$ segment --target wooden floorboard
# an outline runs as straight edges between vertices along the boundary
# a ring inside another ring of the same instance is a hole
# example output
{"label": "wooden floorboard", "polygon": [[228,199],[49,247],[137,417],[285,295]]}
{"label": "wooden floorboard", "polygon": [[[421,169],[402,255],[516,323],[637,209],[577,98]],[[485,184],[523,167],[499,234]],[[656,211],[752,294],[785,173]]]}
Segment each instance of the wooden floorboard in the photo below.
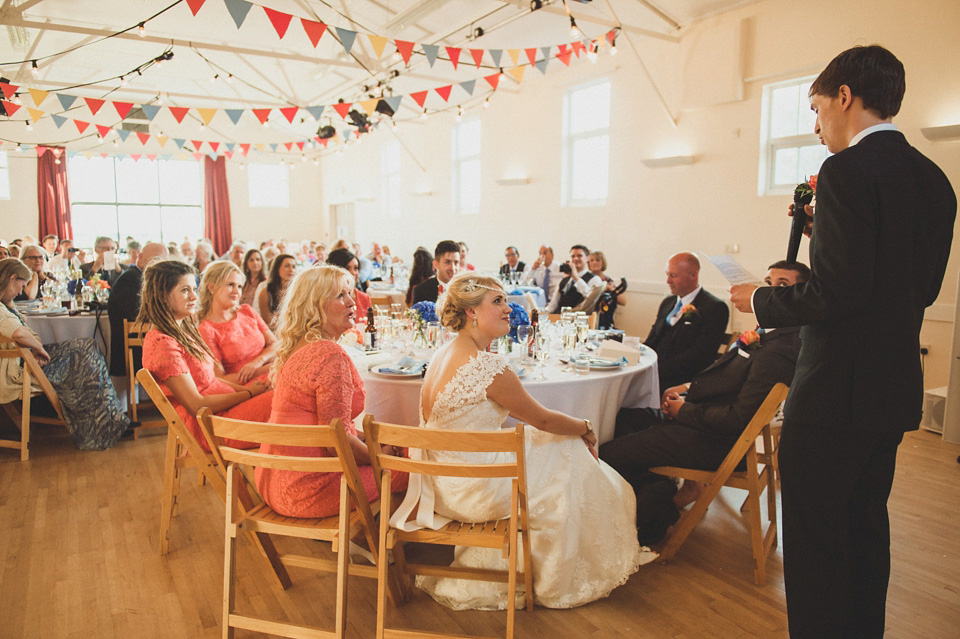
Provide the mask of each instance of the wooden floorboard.
{"label": "wooden floorboard", "polygon": [[[169,555],[157,555],[164,436],[160,430],[102,452],[78,452],[61,428],[36,427],[29,462],[20,462],[16,452],[0,450],[0,637],[5,638],[220,637],[223,546],[223,505],[209,486],[197,486],[194,469],[184,472],[179,511],[171,526]],[[570,610],[537,609],[516,614],[518,637],[696,639],[787,638],[780,548],[769,558],[767,586],[755,587],[749,535],[738,510],[744,493],[725,489],[670,565],[646,565],[604,600]],[[960,625],[960,508],[960,446],[944,444],[936,434],[908,433],[900,449],[897,474],[890,502],[893,559],[887,614],[889,638],[955,639]],[[335,577],[292,568],[293,588],[281,591],[255,558],[249,540],[240,538],[237,598],[239,610],[303,624],[333,627]],[[391,622],[402,627],[497,636],[504,631],[504,612],[450,611],[416,590],[407,605],[390,611]],[[376,583],[370,579],[352,578],[349,593],[348,637],[374,636]],[[329,556],[326,543],[284,539],[278,545],[281,551]],[[256,633],[237,631],[237,638],[256,637]]]}

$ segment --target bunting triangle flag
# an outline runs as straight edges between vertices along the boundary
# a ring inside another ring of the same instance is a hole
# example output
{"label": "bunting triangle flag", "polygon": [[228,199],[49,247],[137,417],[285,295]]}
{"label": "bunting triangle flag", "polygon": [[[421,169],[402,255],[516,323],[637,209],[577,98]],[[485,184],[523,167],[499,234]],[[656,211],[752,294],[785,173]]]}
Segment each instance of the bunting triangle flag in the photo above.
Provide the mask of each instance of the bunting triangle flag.
{"label": "bunting triangle flag", "polygon": [[524,50],[526,54],[530,64],[533,65],[536,63],[536,59],[538,51],[537,48],[526,48]]}
{"label": "bunting triangle flag", "polygon": [[317,47],[318,43],[326,30],[327,26],[325,23],[301,18],[301,23],[304,30],[314,47]]}
{"label": "bunting triangle flag", "polygon": [[420,91],[418,92],[414,92],[409,94],[410,96],[421,108],[424,107],[425,100],[427,96],[428,91]]}
{"label": "bunting triangle flag", "polygon": [[508,49],[507,52],[512,61],[515,67],[519,62],[519,58],[520,50],[518,49]]}
{"label": "bunting triangle flag", "polygon": [[545,46],[540,48],[543,55],[543,59],[546,60],[550,58],[550,54],[552,47],[550,46]]}
{"label": "bunting triangle flag", "polygon": [[262,124],[266,125],[269,116],[272,109],[266,108],[267,109],[262,108],[258,109],[252,109],[252,111],[257,118]]}
{"label": "bunting triangle flag", "polygon": [[41,110],[27,107],[27,110],[30,116],[30,119],[35,122],[42,118],[47,113]]}
{"label": "bunting triangle flag", "polygon": [[104,104],[104,100],[95,99],[91,98],[84,98],[85,101],[92,115],[96,115],[97,113]]}
{"label": "bunting triangle flag", "polygon": [[394,43],[405,64],[409,64],[415,43],[401,40],[395,40]]}
{"label": "bunting triangle flag", "polygon": [[209,147],[215,152],[217,151],[220,144],[219,142],[208,142]]}
{"label": "bunting triangle flag", "polygon": [[295,117],[296,117],[299,107],[294,106],[278,109],[285,118],[292,124]]}
{"label": "bunting triangle flag", "polygon": [[344,132],[344,142],[349,141],[352,135],[352,130],[349,129]]}
{"label": "bunting triangle flag", "polygon": [[49,149],[49,147],[43,146],[41,145],[36,147],[36,151],[37,155],[38,158],[42,157]]}
{"label": "bunting triangle flag", "polygon": [[136,132],[136,134],[139,139],[141,143],[144,147],[149,140],[150,140],[151,136],[149,133],[141,132]]}
{"label": "bunting triangle flag", "polygon": [[279,38],[283,38],[288,28],[293,16],[290,14],[280,12],[266,7],[262,7],[267,16],[277,32]]}
{"label": "bunting triangle flag", "polygon": [[236,143],[225,143],[224,146],[225,146],[227,150],[232,152],[234,148],[236,145]]}
{"label": "bunting triangle flag", "polygon": [[218,158],[217,154],[213,152],[211,152],[206,155],[214,162],[217,162]]}
{"label": "bunting triangle flag", "polygon": [[286,149],[287,151],[291,151],[293,143],[291,142],[285,142],[287,143],[283,143],[283,145]]}
{"label": "bunting triangle flag", "polygon": [[130,156],[135,162],[139,161],[139,159],[143,156],[140,154],[130,154]]}
{"label": "bunting triangle flag", "polygon": [[67,120],[67,117],[58,116],[60,115],[51,114],[51,117],[59,130],[62,126]]}
{"label": "bunting triangle flag", "polygon": [[16,113],[21,107],[21,106],[6,100],[0,100],[0,103],[4,108],[8,117],[9,117]]}
{"label": "bunting triangle flag", "polygon": [[165,145],[169,138],[165,135],[159,134],[155,136],[155,137],[161,148]]}
{"label": "bunting triangle flag", "polygon": [[183,139],[173,139],[174,143],[177,145],[178,149],[182,150],[187,140]]}
{"label": "bunting triangle flag", "polygon": [[336,104],[332,105],[333,107],[340,116],[345,119],[350,109],[352,103],[341,102]]}
{"label": "bunting triangle flag", "polygon": [[78,120],[72,120],[81,134],[88,128],[89,122],[82,121]]}
{"label": "bunting triangle flag", "polygon": [[439,46],[437,45],[421,44],[421,48],[426,56],[430,66],[433,67],[437,59],[439,51]]}
{"label": "bunting triangle flag", "polygon": [[243,109],[225,109],[224,111],[230,119],[234,125],[237,125],[240,118],[243,114],[245,110]]}
{"label": "bunting triangle flag", "polygon": [[461,49],[457,47],[453,47],[447,46],[445,49],[453,66],[456,71],[458,62],[461,51]]}
{"label": "bunting triangle flag", "polygon": [[305,143],[304,141],[300,141],[296,143],[296,144],[299,150],[303,151]]}
{"label": "bunting triangle flag", "polygon": [[157,156],[156,154],[147,154],[146,156],[148,160],[152,161],[156,160]]}
{"label": "bunting triangle flag", "polygon": [[324,105],[315,106],[305,107],[308,112],[315,120],[319,120],[324,110],[325,106]]}
{"label": "bunting triangle flag", "polygon": [[49,93],[50,92],[32,88],[28,89],[35,106],[39,107],[44,100],[48,97]]}
{"label": "bunting triangle flag", "polygon": [[223,155],[227,157],[227,159],[232,159],[233,153],[232,151],[225,151]]}
{"label": "bunting triangle flag", "polygon": [[[63,110],[69,110],[77,99],[77,97],[72,95],[57,93],[56,95],[60,103]],[[11,85],[0,84],[0,87],[5,87],[9,86]],[[6,89],[4,88],[4,93],[6,96]]]}
{"label": "bunting triangle flag", "polygon": [[187,4],[191,11],[194,16],[196,16],[198,12],[205,2],[207,0],[186,0]]}
{"label": "bunting triangle flag", "polygon": [[192,144],[195,151],[200,151],[200,149],[203,143],[203,141],[195,140],[191,140],[191,144]]}
{"label": "bunting triangle flag", "polygon": [[571,58],[571,51],[567,50],[557,54],[557,58],[561,60],[565,65],[569,67]]}
{"label": "bunting triangle flag", "polygon": [[498,86],[499,80],[502,74],[498,73],[496,73],[483,77],[490,85],[492,89],[496,90]]}
{"label": "bunting triangle flag", "polygon": [[392,96],[383,98],[383,99],[394,113],[396,113],[399,111],[399,107],[403,98],[403,95]]}
{"label": "bunting triangle flag", "polygon": [[118,136],[120,137],[121,141],[126,141],[129,136],[131,132],[130,130],[121,128],[117,130]]}
{"label": "bunting triangle flag", "polygon": [[[12,85],[8,83],[4,82],[0,82],[0,90],[2,90],[3,96],[9,101],[16,93],[20,87],[16,85]],[[72,99],[71,102],[72,105]]]}
{"label": "bunting triangle flag", "polygon": [[270,147],[272,152],[276,152],[277,148],[278,148],[278,144],[274,143],[268,145]]}
{"label": "bunting triangle flag", "polygon": [[197,108],[196,110],[205,125],[209,125],[216,113],[218,109],[214,108]]}
{"label": "bunting triangle flag", "polygon": [[384,37],[371,34],[367,34],[369,39],[372,47],[377,58],[380,59],[382,56],[383,51],[388,40]]}
{"label": "bunting triangle flag", "polygon": [[615,42],[617,35],[617,29],[612,29],[606,33],[606,38],[612,46]]}
{"label": "bunting triangle flag", "polygon": [[118,115],[121,119],[125,119],[133,107],[133,103],[127,102],[120,102],[114,101],[112,103]]}
{"label": "bunting triangle flag", "polygon": [[245,157],[248,153],[250,148],[250,144],[248,143],[243,143],[245,144],[240,144],[241,152]]}
{"label": "bunting triangle flag", "polygon": [[338,27],[335,27],[338,37],[346,53],[349,54],[357,35],[356,31],[349,30]]}
{"label": "bunting triangle flag", "polygon": [[519,84],[522,80],[525,70],[526,66],[517,66],[511,68],[507,70],[516,81]]}
{"label": "bunting triangle flag", "polygon": [[482,49],[469,49],[470,53],[474,61],[477,68],[480,68],[485,51]]}
{"label": "bunting triangle flag", "polygon": [[160,106],[143,104],[140,108],[149,120],[152,121],[157,115],[161,108]]}
{"label": "bunting triangle flag", "polygon": [[548,58],[544,58],[539,61],[534,63],[534,67],[538,69],[542,74],[546,74],[546,69],[548,61]]}
{"label": "bunting triangle flag", "polygon": [[579,58],[581,53],[585,48],[581,41],[574,41],[571,45],[574,54]]}
{"label": "bunting triangle flag", "polygon": [[174,107],[172,106],[168,108],[178,123],[182,123],[183,120],[189,111],[189,107]]}
{"label": "bunting triangle flag", "polygon": [[475,88],[476,80],[470,80],[468,81],[460,82],[459,86],[465,90],[469,95],[473,95],[473,93]]}
{"label": "bunting triangle flag", "polygon": [[446,103],[448,101],[449,97],[452,87],[452,85],[447,85],[442,87],[437,87],[435,90],[444,100]]}
{"label": "bunting triangle flag", "polygon": [[254,146],[254,147],[257,152],[262,154],[264,145],[263,143],[259,143]]}
{"label": "bunting triangle flag", "polygon": [[326,148],[330,140],[329,138],[325,138],[320,140],[320,144],[321,144],[323,148]]}
{"label": "bunting triangle flag", "polygon": [[242,26],[249,12],[253,5],[245,0],[223,0],[238,29]]}
{"label": "bunting triangle flag", "polygon": [[203,159],[204,155],[203,153],[196,152],[191,154],[195,159],[195,160],[199,162]]}
{"label": "bunting triangle flag", "polygon": [[503,53],[502,49],[489,49],[488,52],[492,60],[493,60],[494,66],[499,67],[501,66],[501,62],[502,54]]}
{"label": "bunting triangle flag", "polygon": [[373,115],[376,109],[376,106],[380,99],[373,98],[375,99],[371,99],[357,103],[364,110],[368,116]]}

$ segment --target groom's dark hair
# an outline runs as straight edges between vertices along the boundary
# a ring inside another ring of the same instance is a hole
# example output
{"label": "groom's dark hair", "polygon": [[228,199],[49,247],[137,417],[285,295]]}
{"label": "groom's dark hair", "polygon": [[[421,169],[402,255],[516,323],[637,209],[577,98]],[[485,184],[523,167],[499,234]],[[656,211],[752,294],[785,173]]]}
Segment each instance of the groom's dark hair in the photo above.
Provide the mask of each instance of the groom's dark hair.
{"label": "groom's dark hair", "polygon": [[853,96],[861,98],[864,107],[874,112],[883,120],[898,114],[905,91],[905,73],[903,65],[890,51],[879,45],[853,47],[837,55],[813,82],[808,93],[810,97],[817,95],[833,98],[837,96],[842,85],[848,85]]}

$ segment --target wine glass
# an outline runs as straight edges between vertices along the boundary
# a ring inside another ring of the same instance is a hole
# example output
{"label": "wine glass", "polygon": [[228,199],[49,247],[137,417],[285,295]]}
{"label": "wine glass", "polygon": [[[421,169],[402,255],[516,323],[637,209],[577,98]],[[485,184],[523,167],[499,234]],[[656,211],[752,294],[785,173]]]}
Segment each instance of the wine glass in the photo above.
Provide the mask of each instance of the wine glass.
{"label": "wine glass", "polygon": [[519,346],[522,355],[521,359],[526,359],[528,350],[531,332],[531,325],[518,325],[516,331],[516,340]]}
{"label": "wine glass", "polygon": [[535,350],[534,352],[537,363],[538,374],[533,381],[541,381],[545,380],[544,369],[545,361],[550,357],[550,341],[548,337],[538,333],[535,343]]}

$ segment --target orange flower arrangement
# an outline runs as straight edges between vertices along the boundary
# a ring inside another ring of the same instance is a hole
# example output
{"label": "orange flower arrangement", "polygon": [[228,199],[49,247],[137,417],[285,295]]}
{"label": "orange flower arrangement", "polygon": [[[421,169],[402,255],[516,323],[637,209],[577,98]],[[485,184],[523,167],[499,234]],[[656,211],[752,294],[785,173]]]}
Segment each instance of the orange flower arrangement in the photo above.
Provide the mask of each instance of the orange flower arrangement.
{"label": "orange flower arrangement", "polygon": [[687,304],[682,306],[680,310],[682,319],[690,319],[697,314],[697,310],[693,304]]}
{"label": "orange flower arrangement", "polygon": [[748,330],[741,333],[737,340],[737,344],[740,349],[748,351],[757,350],[760,346],[760,336],[755,330]]}

